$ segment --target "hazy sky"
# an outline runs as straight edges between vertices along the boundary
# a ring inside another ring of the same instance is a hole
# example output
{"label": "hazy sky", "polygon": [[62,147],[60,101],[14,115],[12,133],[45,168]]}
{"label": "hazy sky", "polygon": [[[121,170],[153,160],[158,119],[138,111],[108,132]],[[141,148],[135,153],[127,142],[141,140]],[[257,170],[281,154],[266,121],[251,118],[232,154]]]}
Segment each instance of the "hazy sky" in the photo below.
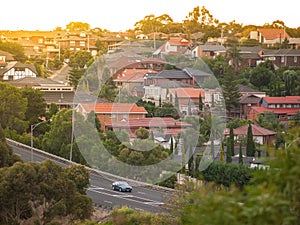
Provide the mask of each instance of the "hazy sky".
{"label": "hazy sky", "polygon": [[205,6],[215,18],[222,22],[229,22],[233,20],[244,25],[252,24],[257,25],[262,25],[265,23],[271,23],[277,19],[281,20],[289,27],[296,28],[300,26],[300,11],[298,1],[294,0],[277,1],[273,0],[199,0],[104,0],[50,0],[46,1],[28,0],[5,0],[1,2],[0,25],[0,30],[8,29],[9,30],[52,30],[59,26],[63,28],[71,21],[76,21],[89,23],[91,28],[98,27],[112,31],[123,31],[134,28],[134,23],[142,19],[147,15],[153,14],[157,16],[164,14],[168,14],[176,22],[182,22],[188,14],[197,6]]}

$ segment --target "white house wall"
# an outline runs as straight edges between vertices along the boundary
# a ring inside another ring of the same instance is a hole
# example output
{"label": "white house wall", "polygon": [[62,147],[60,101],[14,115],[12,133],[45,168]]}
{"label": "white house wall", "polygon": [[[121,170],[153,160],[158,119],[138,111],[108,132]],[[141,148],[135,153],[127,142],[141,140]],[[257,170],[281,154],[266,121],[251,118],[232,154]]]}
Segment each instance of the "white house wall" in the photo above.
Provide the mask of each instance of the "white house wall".
{"label": "white house wall", "polygon": [[4,72],[3,79],[4,81],[9,80],[10,80],[9,77],[13,76],[13,80],[16,80],[27,77],[31,77],[36,78],[36,74],[31,70],[29,68],[25,68],[25,71],[15,71],[15,68],[11,68],[10,70],[5,73]]}

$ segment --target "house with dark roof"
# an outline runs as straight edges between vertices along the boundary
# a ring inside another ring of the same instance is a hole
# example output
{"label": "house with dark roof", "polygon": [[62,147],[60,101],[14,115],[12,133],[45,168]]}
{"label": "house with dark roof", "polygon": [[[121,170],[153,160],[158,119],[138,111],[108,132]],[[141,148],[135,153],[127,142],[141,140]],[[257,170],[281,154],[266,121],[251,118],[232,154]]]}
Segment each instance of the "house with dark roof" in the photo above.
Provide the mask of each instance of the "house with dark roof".
{"label": "house with dark roof", "polygon": [[145,80],[145,85],[156,85],[168,82],[177,81],[181,82],[181,83],[190,85],[195,86],[201,86],[201,85],[205,80],[206,79],[212,76],[212,74],[208,72],[189,68],[185,68],[181,70],[163,70],[157,73],[147,73],[144,78]]}
{"label": "house with dark roof", "polygon": [[255,89],[249,87],[245,85],[238,84],[238,88],[240,93],[241,93],[242,96],[245,96],[254,95],[261,98],[266,96],[266,93]]}
{"label": "house with dark roof", "polygon": [[[266,129],[255,124],[251,124],[252,132],[254,141],[259,144],[264,145],[268,145],[273,143],[275,136],[277,133],[273,131]],[[242,126],[235,129],[233,129],[233,132],[236,140],[238,140],[240,138],[246,138],[248,133],[248,128],[249,124]],[[230,132],[229,128],[226,128],[224,132],[224,134],[225,136],[229,136]]]}
{"label": "house with dark roof", "polygon": [[9,53],[5,51],[0,50],[0,67],[7,65],[5,64],[12,61],[15,61],[13,54]]}
{"label": "house with dark roof", "polygon": [[37,77],[37,72],[34,65],[32,64],[25,64],[18,62],[13,61],[4,64],[0,66],[0,81],[8,81],[17,80],[26,77]]}
{"label": "house with dark roof", "polygon": [[9,81],[8,81],[10,85],[20,88],[25,88],[27,87],[41,90],[44,94],[44,98],[47,104],[47,106],[46,110],[48,110],[51,104],[54,103],[58,106],[59,109],[66,108],[72,108],[74,105],[74,97],[75,95],[74,88],[70,86],[66,86],[65,84],[60,83],[48,78],[35,77],[25,77],[17,80]]}
{"label": "house with dark roof", "polygon": [[225,47],[222,45],[214,45],[204,44],[202,45],[198,45],[194,47],[191,51],[192,57],[195,58],[206,57],[210,58],[214,58],[218,55],[223,55],[223,57],[226,53],[226,47]]}
{"label": "house with dark roof", "polygon": [[259,106],[260,104],[261,98],[257,96],[252,94],[253,95],[246,95],[242,96],[239,102],[240,112],[240,119],[246,119],[247,115],[253,106]]}
{"label": "house with dark roof", "polygon": [[290,66],[300,66],[300,49],[264,49],[261,54],[262,61],[263,60],[268,60],[272,61],[276,68],[278,68]]}

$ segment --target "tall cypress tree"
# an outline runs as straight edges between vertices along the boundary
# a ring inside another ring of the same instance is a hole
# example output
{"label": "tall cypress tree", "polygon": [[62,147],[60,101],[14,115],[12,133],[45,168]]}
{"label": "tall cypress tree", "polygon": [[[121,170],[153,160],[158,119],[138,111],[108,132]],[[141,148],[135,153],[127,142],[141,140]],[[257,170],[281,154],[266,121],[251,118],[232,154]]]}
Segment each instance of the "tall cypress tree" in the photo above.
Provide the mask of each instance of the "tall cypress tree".
{"label": "tall cypress tree", "polygon": [[220,145],[220,162],[223,162],[224,160],[224,150],[222,142]]}
{"label": "tall cypress tree", "polygon": [[203,109],[203,102],[201,92],[199,95],[199,110],[202,111]]}
{"label": "tall cypress tree", "polygon": [[174,104],[175,109],[179,112],[179,102],[177,94],[177,92],[175,92],[175,106]]}
{"label": "tall cypress tree", "polygon": [[226,140],[226,163],[231,163],[232,161],[232,154],[230,150],[230,146],[229,148],[230,144],[230,139],[229,136]]}
{"label": "tall cypress tree", "polygon": [[235,153],[234,150],[234,133],[233,128],[234,127],[230,126],[230,135],[229,136],[230,140],[230,144],[229,148],[230,146],[230,151],[233,157]]}
{"label": "tall cypress tree", "polygon": [[225,75],[223,85],[223,94],[226,106],[227,113],[229,117],[231,116],[231,112],[238,107],[241,94],[237,85],[236,80],[236,75],[233,73],[229,73]]}
{"label": "tall cypress tree", "polygon": [[252,127],[250,123],[249,123],[248,127],[247,136],[246,150],[246,154],[247,156],[254,157],[255,155],[255,144],[253,138]]}

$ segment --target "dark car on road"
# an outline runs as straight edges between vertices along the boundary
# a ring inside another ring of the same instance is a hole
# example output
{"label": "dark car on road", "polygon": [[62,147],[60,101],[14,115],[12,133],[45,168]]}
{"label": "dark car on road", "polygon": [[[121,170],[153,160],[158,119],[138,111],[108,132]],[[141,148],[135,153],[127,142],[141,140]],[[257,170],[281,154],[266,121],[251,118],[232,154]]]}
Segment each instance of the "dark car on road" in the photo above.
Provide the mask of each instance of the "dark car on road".
{"label": "dark car on road", "polygon": [[112,189],[115,190],[122,192],[131,192],[132,190],[132,186],[130,186],[127,182],[121,181],[117,181],[112,184]]}

